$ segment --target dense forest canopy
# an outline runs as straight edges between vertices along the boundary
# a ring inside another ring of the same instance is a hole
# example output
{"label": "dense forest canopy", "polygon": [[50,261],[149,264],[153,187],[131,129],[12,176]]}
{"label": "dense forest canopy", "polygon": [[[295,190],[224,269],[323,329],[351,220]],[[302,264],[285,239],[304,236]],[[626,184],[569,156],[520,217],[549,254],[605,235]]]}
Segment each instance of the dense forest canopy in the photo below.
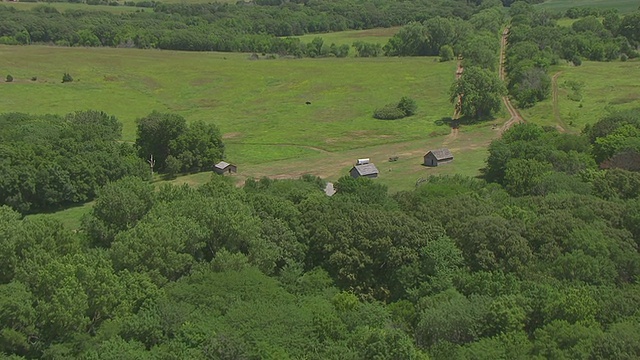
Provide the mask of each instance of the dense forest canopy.
{"label": "dense forest canopy", "polygon": [[[368,179],[341,178],[335,185],[337,193],[332,197],[325,196],[323,180],[308,175],[299,180],[250,180],[240,189],[219,175],[201,187],[165,185],[157,189],[139,177],[124,177],[100,189],[92,212],[84,218],[80,232],[72,233],[48,217],[24,218],[7,207],[0,208],[0,325],[0,351],[11,358],[150,359],[186,358],[199,359],[390,359],[603,358],[632,359],[640,356],[640,284],[640,173],[631,167],[640,157],[640,109],[610,114],[577,136],[531,124],[517,125],[491,144],[484,180],[461,177],[433,177],[413,190],[390,195],[385,186]],[[116,138],[118,123],[107,121],[101,136]]]}
{"label": "dense forest canopy", "polygon": [[151,175],[148,161],[153,154],[155,170],[172,176],[178,173],[211,170],[214,164],[223,159],[224,149],[220,133],[215,125],[196,122],[187,125],[185,119],[179,115],[154,112],[138,121],[138,138],[135,145],[121,142],[122,124],[114,117],[99,111],[81,111],[64,116],[46,115],[41,116],[13,113],[0,115],[0,171],[3,175],[0,181],[0,205],[7,205],[22,213],[30,213],[93,200],[101,187],[110,182],[129,176],[149,179]]}
{"label": "dense forest canopy", "polygon": [[8,205],[21,212],[31,212],[73,203],[81,203],[93,199],[101,186],[126,176],[149,177],[149,171],[143,160],[138,158],[133,147],[128,144],[120,142],[122,125],[116,118],[97,111],[84,111],[71,114],[64,117],[49,115],[39,116],[15,113],[0,115],[0,172],[2,176],[0,183],[0,204]]}

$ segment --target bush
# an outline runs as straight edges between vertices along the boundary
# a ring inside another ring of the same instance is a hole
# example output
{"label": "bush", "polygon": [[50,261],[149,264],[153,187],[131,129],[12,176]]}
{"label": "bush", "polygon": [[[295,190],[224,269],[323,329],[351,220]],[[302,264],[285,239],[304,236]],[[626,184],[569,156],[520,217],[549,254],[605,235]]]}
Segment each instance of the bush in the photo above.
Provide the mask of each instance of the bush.
{"label": "bush", "polygon": [[35,77],[31,77],[31,81],[37,81],[37,77],[33,76]]}
{"label": "bush", "polygon": [[417,110],[417,106],[416,101],[412,99],[407,97],[402,97],[400,101],[397,106],[398,109],[402,110],[405,115],[406,116],[410,116],[414,115],[416,110]]}
{"label": "bush", "polygon": [[64,73],[62,80],[63,83],[69,82],[73,82],[73,80],[72,76],[68,73]]}
{"label": "bush", "polygon": [[580,58],[581,57],[575,56],[574,56],[571,61],[575,66],[581,66],[582,62]]}
{"label": "bush", "polygon": [[389,120],[393,120],[411,116],[416,112],[417,106],[414,100],[410,98],[406,97],[402,97],[397,104],[387,104],[382,108],[374,110],[374,118],[379,119]]}
{"label": "bush", "polygon": [[12,82],[13,80],[12,74],[11,76],[10,74],[6,76],[6,82]]}
{"label": "bush", "polygon": [[382,108],[374,110],[374,118],[379,119],[388,120],[392,120],[399,119],[405,117],[405,113],[394,104],[387,104]]}
{"label": "bush", "polygon": [[628,55],[623,53],[623,54],[620,55],[620,59],[623,63],[624,62],[628,60]]}
{"label": "bush", "polygon": [[178,159],[175,157],[171,155],[170,155],[166,158],[165,165],[166,178],[171,179],[175,179],[182,168],[182,162]]}
{"label": "bush", "polygon": [[449,45],[443,45],[440,49],[439,54],[441,63],[442,62],[444,62],[449,61],[454,59],[454,53],[453,48]]}

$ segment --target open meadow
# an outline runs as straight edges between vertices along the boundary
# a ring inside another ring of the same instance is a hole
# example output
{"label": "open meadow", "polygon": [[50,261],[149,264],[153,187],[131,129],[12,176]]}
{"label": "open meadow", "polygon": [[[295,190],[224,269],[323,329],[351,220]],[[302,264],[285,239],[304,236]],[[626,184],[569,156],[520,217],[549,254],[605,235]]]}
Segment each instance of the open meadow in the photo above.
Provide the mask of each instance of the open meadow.
{"label": "open meadow", "polygon": [[640,107],[640,84],[635,77],[629,74],[640,74],[640,61],[636,60],[625,62],[598,62],[586,61],[580,66],[563,65],[552,67],[549,74],[555,78],[554,87],[557,91],[557,96],[553,96],[529,109],[522,109],[521,112],[526,120],[542,125],[554,126],[559,125],[566,130],[572,132],[580,132],[586,124],[593,123],[607,113],[613,110],[619,110]]}
{"label": "open meadow", "polygon": [[[389,58],[301,59],[249,60],[248,54],[226,53],[205,53],[103,48],[71,48],[36,46],[0,46],[0,68],[15,79],[12,83],[0,82],[0,107],[5,111],[64,114],[77,110],[96,109],[115,115],[124,125],[124,140],[135,141],[135,120],[154,110],[179,113],[189,121],[200,120],[217,124],[223,133],[227,160],[238,165],[239,173],[233,177],[239,185],[249,177],[295,178],[304,174],[312,174],[333,181],[346,174],[357,158],[370,157],[382,173],[378,181],[389,186],[392,192],[413,188],[418,179],[437,174],[461,174],[475,176],[484,165],[488,143],[498,135],[497,125],[504,119],[464,127],[453,137],[446,121],[452,114],[453,108],[448,99],[449,88],[454,79],[455,62],[442,63],[426,57]],[[417,114],[408,118],[392,121],[372,119],[372,111],[376,108],[397,100],[402,96],[411,96],[418,104]],[[422,167],[422,157],[428,149],[450,147],[457,159],[451,164],[435,168]],[[79,226],[79,218],[91,208],[83,205],[53,214],[72,228]],[[170,183],[202,184],[210,178],[210,172],[178,177]],[[68,72],[75,78],[73,83],[60,83],[63,72]],[[399,156],[398,162],[388,162],[391,156]]]}
{"label": "open meadow", "polygon": [[640,3],[636,0],[582,0],[578,1],[572,0],[546,0],[545,2],[535,6],[538,6],[553,11],[565,11],[570,8],[577,7],[589,7],[603,9],[616,9],[621,13],[629,13],[638,10]]}
{"label": "open meadow", "polygon": [[[116,116],[124,125],[124,141],[135,141],[135,120],[155,110],[181,114],[189,121],[199,120],[216,123],[224,134],[228,160],[243,165],[301,157],[383,144],[411,141],[449,133],[449,128],[438,121],[451,115],[452,107],[448,100],[448,90],[454,78],[455,62],[439,63],[435,58],[303,59],[249,60],[247,54],[227,53],[205,53],[103,48],[68,48],[39,46],[17,47],[2,46],[0,50],[0,68],[15,79],[13,83],[0,83],[0,107],[5,111],[64,114],[77,110],[97,109]],[[371,115],[374,109],[398,100],[401,96],[412,96],[418,104],[417,114],[410,118],[396,121],[374,120]],[[72,83],[60,83],[63,72],[69,72],[76,80]]]}

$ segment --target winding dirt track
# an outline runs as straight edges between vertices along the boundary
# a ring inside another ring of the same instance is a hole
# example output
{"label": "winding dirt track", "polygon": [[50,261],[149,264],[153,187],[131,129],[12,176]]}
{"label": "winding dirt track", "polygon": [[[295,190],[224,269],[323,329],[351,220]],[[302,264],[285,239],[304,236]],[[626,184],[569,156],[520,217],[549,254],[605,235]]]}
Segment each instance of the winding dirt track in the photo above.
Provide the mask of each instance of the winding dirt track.
{"label": "winding dirt track", "polygon": [[558,85],[557,80],[562,71],[559,71],[553,75],[552,80],[552,95],[553,111],[554,117],[557,123],[556,128],[561,132],[566,132],[566,125],[562,119],[560,114],[558,100],[559,102],[558,95]]}
{"label": "winding dirt track", "polygon": [[[459,124],[456,124],[460,117],[460,110],[461,96],[459,96],[456,104],[454,108],[454,112],[452,118],[454,122],[451,126],[451,132],[449,135],[449,139],[447,139],[447,142],[457,138],[459,131]],[[462,61],[459,59],[457,63],[455,79],[457,80],[460,78],[463,72]]]}
{"label": "winding dirt track", "polygon": [[[505,122],[500,129],[501,133],[507,130],[516,123],[526,122],[525,121],[514,106],[512,105],[510,100],[508,96],[503,96],[502,100],[510,115],[510,119]],[[505,50],[507,42],[507,37],[509,33],[509,27],[506,27],[503,32],[501,40],[500,60],[499,67],[499,73],[500,79],[504,81],[506,73],[504,68],[505,58]]]}

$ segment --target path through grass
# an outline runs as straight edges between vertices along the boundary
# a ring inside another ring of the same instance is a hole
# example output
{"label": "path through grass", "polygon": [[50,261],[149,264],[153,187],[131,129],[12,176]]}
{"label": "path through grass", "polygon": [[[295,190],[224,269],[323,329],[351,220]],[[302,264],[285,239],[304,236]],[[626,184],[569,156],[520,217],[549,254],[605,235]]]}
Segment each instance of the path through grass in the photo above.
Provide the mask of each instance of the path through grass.
{"label": "path through grass", "polygon": [[[533,108],[520,110],[527,120],[538,124],[552,126],[561,125],[569,132],[580,132],[586,124],[592,124],[608,112],[623,109],[640,107],[640,84],[635,77],[629,74],[640,74],[640,60],[623,62],[597,62],[585,61],[578,67],[567,64],[550,68],[550,75],[559,73],[556,80],[558,88],[557,97],[557,107],[554,111],[553,97],[536,104]],[[561,120],[560,125],[556,119],[558,115]]]}

